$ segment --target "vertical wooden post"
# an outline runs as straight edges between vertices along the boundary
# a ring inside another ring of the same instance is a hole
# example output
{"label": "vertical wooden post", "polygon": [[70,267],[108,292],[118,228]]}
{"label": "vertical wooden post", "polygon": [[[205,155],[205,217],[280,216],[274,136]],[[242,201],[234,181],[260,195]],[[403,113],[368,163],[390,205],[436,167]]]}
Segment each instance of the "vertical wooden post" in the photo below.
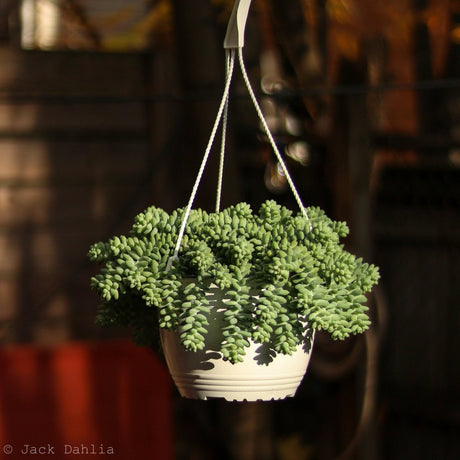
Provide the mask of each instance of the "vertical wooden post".
{"label": "vertical wooden post", "polygon": [[[367,260],[372,259],[371,208],[370,182],[372,161],[369,118],[367,106],[368,102],[367,93],[363,92],[339,94],[335,99],[333,123],[329,148],[330,154],[331,185],[334,198],[334,218],[347,220],[351,230],[351,238],[349,242],[353,252]],[[362,458],[368,460],[377,460],[379,456],[379,446],[375,420],[375,412],[376,382],[375,375],[377,363],[374,355],[370,356],[369,353],[375,353],[375,349],[367,347],[367,367],[361,366],[358,371],[361,378],[356,387],[359,396],[357,402],[358,411],[365,411],[365,418],[356,418],[357,430],[348,448],[340,458],[346,460],[353,458]],[[341,83],[355,85],[367,81],[365,66],[359,67],[346,62],[342,63]],[[366,343],[374,343],[368,339]]]}
{"label": "vertical wooden post", "polygon": [[[190,192],[211,132],[224,86],[225,66],[223,39],[218,33],[212,5],[208,0],[197,0],[193,2],[173,0],[176,37],[176,48],[181,84],[186,97],[184,104],[183,125],[183,144],[174,164],[177,192],[178,202],[185,204]],[[215,203],[218,163],[216,154],[211,156],[197,196],[196,205],[212,211]],[[224,201],[236,202],[239,197],[239,191],[235,165],[230,155],[227,156],[225,176],[232,179],[224,182]],[[216,144],[219,148],[220,135],[216,139]]]}

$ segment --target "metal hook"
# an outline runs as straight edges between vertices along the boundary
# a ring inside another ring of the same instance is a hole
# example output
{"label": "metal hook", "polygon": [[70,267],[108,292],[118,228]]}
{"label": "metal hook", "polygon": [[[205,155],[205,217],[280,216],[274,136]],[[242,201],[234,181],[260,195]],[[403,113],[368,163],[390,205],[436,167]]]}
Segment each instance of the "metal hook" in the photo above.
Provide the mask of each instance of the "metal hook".
{"label": "metal hook", "polygon": [[244,45],[244,33],[251,0],[236,0],[236,2],[230,17],[224,42],[224,48],[227,49],[242,48]]}

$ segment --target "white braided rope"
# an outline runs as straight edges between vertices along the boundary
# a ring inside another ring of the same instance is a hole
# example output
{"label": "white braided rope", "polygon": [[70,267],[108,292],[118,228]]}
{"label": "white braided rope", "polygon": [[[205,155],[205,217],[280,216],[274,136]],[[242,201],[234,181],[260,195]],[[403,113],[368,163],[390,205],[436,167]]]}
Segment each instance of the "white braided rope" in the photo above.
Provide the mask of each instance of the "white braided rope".
{"label": "white braided rope", "polygon": [[[235,59],[235,49],[228,49],[226,52],[226,78],[224,91],[218,111],[204,155],[189,199],[181,225],[173,256],[168,261],[166,270],[169,271],[173,262],[177,259],[181,244],[192,207],[211,151],[220,122],[223,120],[221,146],[218,177],[216,204],[216,212],[219,212],[221,203],[222,188],[226,139],[230,87],[233,74]],[[308,214],[292,179],[289,172],[266,121],[253,90],[245,67],[242,50],[242,47],[238,47],[238,54],[239,63],[244,81],[260,121],[272,148],[277,158],[291,190],[300,209],[305,218],[309,221],[310,231],[312,227]]]}
{"label": "white braided rope", "polygon": [[[275,142],[255,95],[249,80],[245,66],[243,56],[242,50],[241,46],[238,50],[239,63],[244,80],[250,96],[259,118],[273,150],[281,166],[287,181],[301,211],[308,221],[310,220],[307,212],[288,170]],[[312,229],[310,222],[310,230]]]}
{"label": "white braided rope", "polygon": [[217,130],[223,115],[224,110],[228,104],[229,91],[233,73],[235,57],[235,49],[228,50],[227,69],[225,87],[218,111],[210,136],[192,191],[186,209],[181,225],[177,241],[173,255],[169,259],[167,265],[166,270],[169,271],[173,263],[178,257],[178,255],[188,220],[197,192],[207,162],[213,145]]}
{"label": "white braided rope", "polygon": [[[221,145],[219,166],[218,175],[218,180],[216,196],[216,205],[215,207],[216,213],[220,211],[221,203],[222,189],[224,166],[224,161],[226,145],[226,139],[228,119],[229,93],[227,95],[226,102],[224,107],[222,124],[222,128]],[[226,50],[227,65],[226,68],[226,81],[228,78],[229,72],[233,72],[234,60],[231,63],[231,56],[228,50]]]}

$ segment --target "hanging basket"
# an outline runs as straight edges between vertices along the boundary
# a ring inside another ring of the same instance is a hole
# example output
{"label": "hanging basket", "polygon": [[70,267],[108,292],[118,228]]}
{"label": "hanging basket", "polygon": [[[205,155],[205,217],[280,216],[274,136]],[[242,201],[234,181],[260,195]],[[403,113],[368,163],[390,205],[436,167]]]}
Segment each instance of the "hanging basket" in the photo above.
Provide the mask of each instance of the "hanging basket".
{"label": "hanging basket", "polygon": [[[222,293],[218,288],[211,287],[207,294],[212,313],[204,351],[186,351],[179,339],[180,332],[161,331],[162,344],[168,368],[181,395],[189,398],[202,399],[223,398],[227,400],[246,401],[281,399],[294,395],[307,369],[313,342],[312,334],[291,355],[278,353],[273,358],[268,351],[269,347],[256,343],[249,339],[250,346],[246,350],[243,362],[234,364],[224,359],[219,351],[222,341],[221,324],[226,308]],[[278,159],[301,211],[308,222],[307,213],[274,140],[254,93],[245,68],[242,50],[244,43],[244,30],[251,0],[236,0],[229,22],[224,43],[227,59],[225,88],[217,115],[188,204],[179,235],[174,255],[170,258],[169,269],[178,258],[180,247],[190,212],[220,123],[222,120],[222,141],[216,203],[216,212],[220,209],[221,192],[224,161],[226,128],[230,89],[235,61],[238,60],[242,75],[255,109],[274,152]],[[306,334],[310,334],[309,327],[305,325]]]}
{"label": "hanging basket", "polygon": [[[158,322],[164,354],[172,377],[182,396],[197,399],[222,398],[229,401],[248,401],[282,399],[295,394],[307,369],[313,344],[314,330],[328,330],[336,340],[364,332],[370,323],[365,308],[365,295],[378,280],[378,269],[345,251],[339,240],[349,232],[344,222],[333,222],[318,208],[306,208],[302,202],[255,97],[243,61],[243,29],[251,0],[237,0],[230,22],[225,44],[227,57],[225,86],[217,115],[187,206],[169,215],[159,208],[151,207],[137,217],[129,236],[113,237],[106,243],[96,243],[90,250],[90,260],[105,264],[103,271],[92,279],[92,284],[104,301],[99,314],[99,325],[127,325],[136,328],[136,343],[151,346],[150,328],[155,324],[153,307],[157,308]],[[264,203],[256,215],[245,202],[220,211],[229,92],[235,61],[239,62],[243,78],[260,121],[300,210],[297,215],[273,202]],[[221,120],[222,124],[222,141],[215,214],[191,209]]]}
{"label": "hanging basket", "polygon": [[270,353],[267,346],[250,341],[243,362],[233,364],[223,358],[220,350],[223,338],[221,328],[226,307],[222,291],[218,288],[211,286],[206,294],[210,307],[209,328],[205,340],[205,349],[196,352],[186,351],[182,344],[178,333],[162,329],[160,333],[163,352],[171,375],[181,395],[188,398],[205,400],[221,398],[230,401],[239,401],[276,400],[294,396],[307,370],[313,345],[313,334],[291,355],[277,354],[274,358]]}

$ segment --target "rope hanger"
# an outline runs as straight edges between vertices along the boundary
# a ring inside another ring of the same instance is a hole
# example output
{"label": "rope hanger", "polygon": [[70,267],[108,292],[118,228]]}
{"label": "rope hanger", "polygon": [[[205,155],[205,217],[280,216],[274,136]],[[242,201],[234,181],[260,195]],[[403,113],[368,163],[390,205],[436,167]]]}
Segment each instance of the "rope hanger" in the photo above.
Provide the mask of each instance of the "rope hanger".
{"label": "rope hanger", "polygon": [[305,218],[310,220],[307,212],[269,128],[251,85],[244,62],[242,49],[244,45],[244,32],[251,0],[237,0],[230,17],[224,42],[224,47],[226,51],[226,67],[225,86],[217,114],[203,158],[185,211],[173,256],[168,260],[167,271],[169,271],[173,263],[177,259],[187,223],[216,135],[222,120],[222,135],[216,197],[216,212],[220,212],[222,189],[225,152],[229,98],[231,82],[234,71],[235,60],[237,54],[240,69],[247,89],[259,119],[275,154],[297,203]]}

